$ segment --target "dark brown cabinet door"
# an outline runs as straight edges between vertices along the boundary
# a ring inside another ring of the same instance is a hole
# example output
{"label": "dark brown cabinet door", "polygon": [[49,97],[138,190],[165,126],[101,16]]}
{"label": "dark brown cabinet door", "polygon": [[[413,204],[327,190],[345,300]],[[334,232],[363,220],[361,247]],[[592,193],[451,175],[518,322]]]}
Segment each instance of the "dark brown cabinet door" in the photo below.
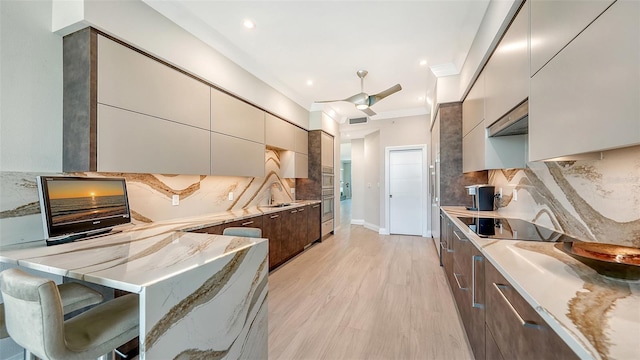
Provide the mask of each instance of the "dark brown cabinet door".
{"label": "dark brown cabinet door", "polygon": [[544,321],[539,315],[490,263],[485,262],[485,282],[486,320],[487,326],[502,356],[507,359],[578,359],[576,355]]}
{"label": "dark brown cabinet door", "polygon": [[258,217],[254,217],[242,220],[235,221],[228,223],[226,223],[222,225],[223,230],[229,227],[249,227],[262,229],[262,216],[256,216]]}
{"label": "dark brown cabinet door", "polygon": [[305,243],[310,244],[320,239],[321,233],[321,204],[315,204],[307,206],[307,239]]}
{"label": "dark brown cabinet door", "polygon": [[263,225],[263,238],[268,238],[269,252],[269,270],[271,270],[278,266],[283,261],[282,248],[282,234],[281,217],[280,213],[262,215]]}
{"label": "dark brown cabinet door", "polygon": [[[303,249],[302,243],[300,240],[300,216],[307,216],[304,212],[300,213],[297,209],[292,209],[281,212],[282,218],[282,243],[283,261],[287,260],[301,252]],[[306,231],[306,225],[305,227],[305,233]],[[304,222],[306,223],[306,218]]]}
{"label": "dark brown cabinet door", "polygon": [[485,326],[484,301],[484,275],[483,258],[477,249],[455,225],[452,229],[450,233],[450,239],[453,243],[454,253],[453,278],[452,291],[470,344],[476,360],[485,360]]}
{"label": "dark brown cabinet door", "polygon": [[203,233],[221,235],[223,230],[223,225],[221,224],[222,225],[217,225],[204,228],[191,231],[189,232],[199,233]]}
{"label": "dark brown cabinet door", "polygon": [[308,207],[304,207],[296,208],[297,212],[295,215],[296,217],[296,225],[294,229],[295,233],[294,237],[296,242],[296,247],[302,251],[307,244],[308,216]]}

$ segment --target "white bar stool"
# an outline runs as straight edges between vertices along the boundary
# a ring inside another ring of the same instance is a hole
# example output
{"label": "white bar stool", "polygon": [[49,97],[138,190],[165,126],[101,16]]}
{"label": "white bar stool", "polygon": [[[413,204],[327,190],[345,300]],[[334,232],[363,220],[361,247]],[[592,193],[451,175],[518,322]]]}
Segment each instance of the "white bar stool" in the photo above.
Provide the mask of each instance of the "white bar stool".
{"label": "white bar stool", "polygon": [[4,300],[7,331],[14,341],[34,355],[42,359],[56,359],[81,360],[99,357],[112,351],[119,346],[138,336],[139,330],[139,313],[138,296],[133,293],[108,301],[64,322],[63,304],[60,292],[53,281],[28,274],[18,269],[9,269],[0,273],[0,289]]}

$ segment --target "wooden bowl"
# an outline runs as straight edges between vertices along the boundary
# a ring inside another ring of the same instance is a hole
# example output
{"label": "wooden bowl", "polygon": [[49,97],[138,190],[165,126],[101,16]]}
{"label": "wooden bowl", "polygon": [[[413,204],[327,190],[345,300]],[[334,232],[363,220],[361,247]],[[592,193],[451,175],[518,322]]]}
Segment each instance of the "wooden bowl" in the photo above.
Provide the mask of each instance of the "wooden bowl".
{"label": "wooden bowl", "polygon": [[640,248],[630,247],[618,245],[592,242],[565,242],[563,243],[556,243],[556,247],[603,275],[614,278],[630,280],[640,280]]}

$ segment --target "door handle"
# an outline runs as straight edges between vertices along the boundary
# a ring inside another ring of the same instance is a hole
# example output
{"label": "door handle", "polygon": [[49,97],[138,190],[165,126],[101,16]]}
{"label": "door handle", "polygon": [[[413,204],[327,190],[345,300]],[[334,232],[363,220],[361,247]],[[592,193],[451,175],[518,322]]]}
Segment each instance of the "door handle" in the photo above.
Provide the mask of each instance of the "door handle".
{"label": "door handle", "polygon": [[392,195],[390,193],[389,198],[392,198]]}
{"label": "door handle", "polygon": [[459,280],[459,276],[463,275],[455,272],[453,274],[458,287],[462,290],[468,290],[468,288],[462,287]]}
{"label": "door handle", "polygon": [[478,255],[474,255],[472,258],[472,307],[479,308],[481,309],[485,307],[482,303],[478,303],[476,300],[476,264],[478,261],[483,263],[484,259],[483,257]]}
{"label": "door handle", "polygon": [[508,288],[509,286],[502,284],[493,283],[493,285],[497,291],[498,291],[502,298],[507,304],[512,312],[516,317],[522,326],[537,329],[541,328],[541,326],[533,322],[524,320],[508,299],[507,299],[502,290]]}

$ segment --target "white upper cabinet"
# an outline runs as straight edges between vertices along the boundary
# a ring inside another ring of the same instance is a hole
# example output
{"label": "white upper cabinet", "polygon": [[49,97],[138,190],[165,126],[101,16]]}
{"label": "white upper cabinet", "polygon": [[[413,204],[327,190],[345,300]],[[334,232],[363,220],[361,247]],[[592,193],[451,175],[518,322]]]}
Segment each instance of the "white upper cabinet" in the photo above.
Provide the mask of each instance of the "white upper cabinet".
{"label": "white upper cabinet", "polygon": [[211,132],[211,149],[210,153],[211,163],[211,175],[230,176],[261,177],[265,177],[265,147],[264,143],[259,143],[215,132]]}
{"label": "white upper cabinet", "polygon": [[463,137],[463,173],[492,169],[525,168],[527,158],[526,149],[527,135],[516,135],[497,137],[487,137],[486,129],[482,124],[478,124],[470,133]]}
{"label": "white upper cabinet", "polygon": [[484,84],[484,73],[481,73],[468,94],[463,103],[463,136],[465,136],[474,128],[479,124],[484,122],[484,97],[485,93]]}
{"label": "white upper cabinet", "polygon": [[529,161],[541,160],[640,144],[640,20],[640,1],[617,1],[565,47],[548,63],[531,78],[531,94],[529,106]]}
{"label": "white upper cabinet", "polygon": [[266,114],[266,135],[265,142],[267,146],[270,146],[285,150],[295,150],[295,136],[296,138],[295,126],[287,122],[270,114]]}
{"label": "white upper cabinet", "polygon": [[210,173],[209,149],[210,143],[209,137],[210,131],[138,113],[109,106],[98,104],[97,149],[97,171],[108,172],[153,173],[170,174],[194,174],[205,175]]}
{"label": "white upper cabinet", "polygon": [[334,138],[326,133],[322,132],[321,135],[321,167],[329,167],[334,168]]}
{"label": "white upper cabinet", "polygon": [[529,94],[529,66],[528,43],[528,7],[526,3],[521,8],[495,50],[483,71],[485,78],[485,119],[486,125],[490,125],[527,98]]}
{"label": "white upper cabinet", "polygon": [[140,53],[102,36],[97,36],[98,47],[97,54],[97,73],[98,80],[97,91],[98,103],[104,104],[209,130],[209,86],[203,83]]}
{"label": "white upper cabinet", "polygon": [[280,154],[280,167],[281,177],[286,178],[308,178],[308,155],[299,153],[292,151],[282,151]]}
{"label": "white upper cabinet", "polygon": [[584,29],[614,1],[612,0],[582,0],[564,1],[530,0],[530,24],[531,68],[530,75],[534,74],[539,70],[566,45]]}
{"label": "white upper cabinet", "polygon": [[295,148],[295,152],[303,154],[308,154],[308,131],[305,130],[297,127],[295,127],[295,142],[294,146]]}
{"label": "white upper cabinet", "polygon": [[265,126],[264,111],[218,90],[211,88],[211,130],[220,133],[264,144],[265,136]]}

